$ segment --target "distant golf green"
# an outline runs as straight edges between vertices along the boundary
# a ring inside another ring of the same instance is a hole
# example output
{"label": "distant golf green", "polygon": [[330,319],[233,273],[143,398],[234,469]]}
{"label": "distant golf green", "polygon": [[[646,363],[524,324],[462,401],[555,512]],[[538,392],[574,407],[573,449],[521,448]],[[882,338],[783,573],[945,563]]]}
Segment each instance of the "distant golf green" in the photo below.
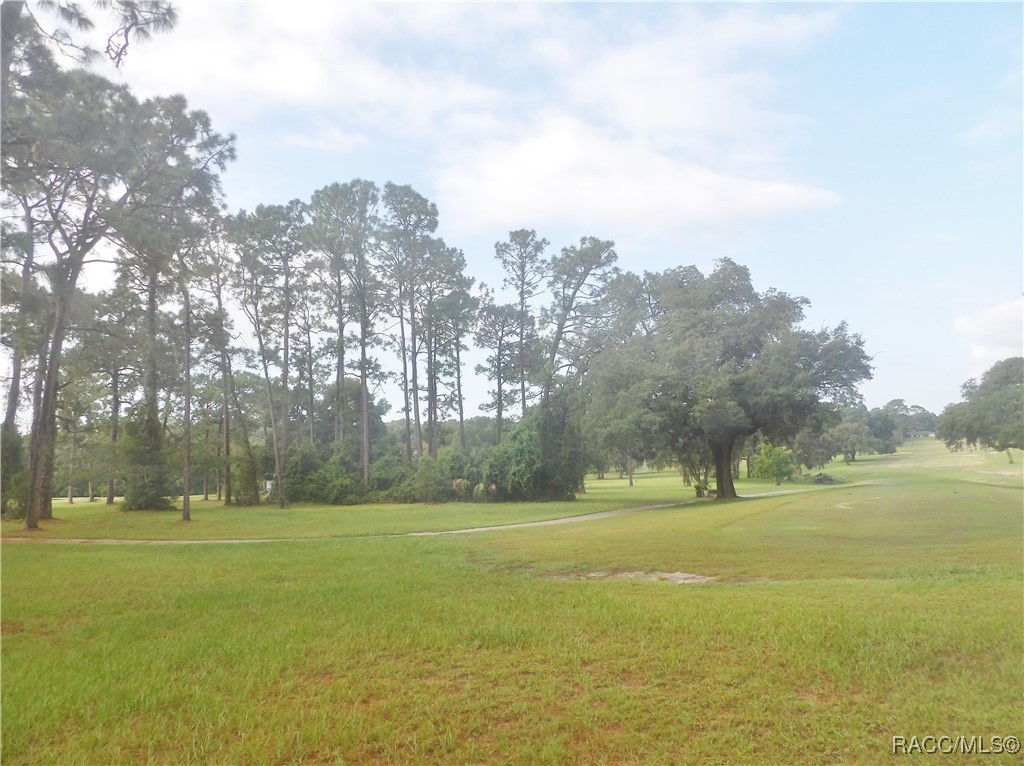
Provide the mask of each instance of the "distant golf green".
{"label": "distant golf green", "polygon": [[[960,735],[989,750],[984,763],[1020,763],[1011,738],[1024,736],[1024,461],[1020,453],[949,452],[932,440],[914,440],[892,454],[827,467],[840,484],[736,482],[741,501],[696,500],[677,474],[641,474],[636,488],[618,480],[592,481],[579,501],[563,504],[402,506],[226,509],[196,501],[188,525],[171,513],[122,513],[99,503],[55,504],[56,520],[29,534],[14,522],[2,525],[2,754],[4,764],[492,763],[497,764],[668,763],[881,763],[906,761],[893,738],[934,738],[929,763],[962,763],[979,756],[950,751]],[[406,535],[572,517],[575,521],[462,534]],[[205,544],[104,544],[116,540],[216,541]],[[687,574],[711,579],[700,584],[675,584]],[[618,509],[645,509],[590,518],[584,516]]]}

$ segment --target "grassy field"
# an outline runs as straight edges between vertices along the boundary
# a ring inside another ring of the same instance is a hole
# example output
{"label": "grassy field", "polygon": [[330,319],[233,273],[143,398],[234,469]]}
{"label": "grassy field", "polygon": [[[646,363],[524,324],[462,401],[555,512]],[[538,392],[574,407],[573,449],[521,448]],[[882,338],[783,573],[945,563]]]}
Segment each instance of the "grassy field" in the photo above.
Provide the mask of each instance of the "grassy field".
{"label": "grassy field", "polygon": [[[179,512],[122,512],[100,500],[89,502],[79,497],[72,506],[61,500],[54,500],[54,520],[42,521],[40,530],[27,532],[22,521],[12,520],[0,522],[3,537],[36,537],[74,539],[130,539],[141,540],[294,539],[348,537],[448,530],[562,518],[618,509],[628,505],[677,504],[694,500],[694,491],[684,486],[678,473],[644,476],[635,487],[629,489],[627,481],[590,481],[588,492],[573,501],[560,503],[471,503],[340,506],[293,505],[284,509],[269,505],[253,508],[225,508],[219,503],[192,497],[191,522],[181,522]],[[758,492],[779,489],[769,484],[750,482],[747,491]]]}
{"label": "grassy field", "polygon": [[[2,545],[2,757],[4,764],[197,763],[702,763],[883,763],[907,760],[892,749],[893,737],[977,737],[990,750],[995,737],[1024,736],[1024,461],[982,452],[950,454],[932,441],[916,441],[894,456],[874,456],[828,469],[847,483],[755,498],[726,503],[702,502],[567,524],[431,537],[406,537],[398,533],[497,524],[691,500],[676,476],[644,476],[633,489],[618,481],[592,482],[585,500],[565,505],[256,510],[193,509],[198,521],[186,526],[167,514],[124,514],[97,506],[62,507],[38,537],[153,539],[307,538],[252,545]],[[595,576],[628,572],[688,572],[717,578],[705,586]],[[937,754],[929,763],[1020,763],[1021,754]],[[739,484],[741,495],[776,491],[776,486]],[[4,537],[23,533],[5,523]]]}

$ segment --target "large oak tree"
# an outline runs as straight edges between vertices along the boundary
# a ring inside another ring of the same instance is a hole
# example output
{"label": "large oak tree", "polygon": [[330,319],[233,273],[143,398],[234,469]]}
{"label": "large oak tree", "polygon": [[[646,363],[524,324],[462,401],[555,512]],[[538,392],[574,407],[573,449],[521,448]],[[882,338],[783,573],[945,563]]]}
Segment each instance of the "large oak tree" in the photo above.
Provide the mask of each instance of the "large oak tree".
{"label": "large oak tree", "polygon": [[795,436],[805,425],[856,397],[856,384],[870,376],[870,365],[861,338],[841,324],[834,328],[811,331],[800,326],[807,301],[771,289],[762,293],[754,289],[748,269],[724,258],[707,277],[693,266],[666,272],[659,278],[657,324],[650,358],[652,406],[665,417],[663,431],[676,439],[676,454],[697,448],[709,450],[716,470],[718,498],[734,498],[733,452],[747,438],[759,432],[767,439],[781,443]]}

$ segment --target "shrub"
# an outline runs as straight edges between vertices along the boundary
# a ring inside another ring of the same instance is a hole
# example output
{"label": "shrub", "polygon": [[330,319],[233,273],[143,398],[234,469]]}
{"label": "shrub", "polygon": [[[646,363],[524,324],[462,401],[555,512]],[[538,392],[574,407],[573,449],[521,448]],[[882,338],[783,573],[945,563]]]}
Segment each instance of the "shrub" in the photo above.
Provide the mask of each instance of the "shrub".
{"label": "shrub", "polygon": [[413,472],[413,467],[407,462],[405,458],[396,451],[387,453],[373,462],[370,473],[371,477],[371,490],[386,493],[399,487],[407,481]]}
{"label": "shrub", "polygon": [[494,448],[489,455],[485,464],[484,483],[495,485],[499,499],[508,500],[526,500],[537,499],[537,487],[542,458],[539,437],[531,418],[520,422],[510,431],[500,445]]}
{"label": "shrub", "polygon": [[774,480],[777,486],[784,479],[788,479],[796,469],[791,452],[783,447],[778,447],[766,441],[762,444],[755,463],[754,473],[757,478]]}
{"label": "shrub", "polygon": [[453,496],[451,482],[443,465],[436,459],[425,457],[420,459],[413,474],[407,478],[405,482],[396,489],[396,502],[415,502],[436,503],[451,500]]}

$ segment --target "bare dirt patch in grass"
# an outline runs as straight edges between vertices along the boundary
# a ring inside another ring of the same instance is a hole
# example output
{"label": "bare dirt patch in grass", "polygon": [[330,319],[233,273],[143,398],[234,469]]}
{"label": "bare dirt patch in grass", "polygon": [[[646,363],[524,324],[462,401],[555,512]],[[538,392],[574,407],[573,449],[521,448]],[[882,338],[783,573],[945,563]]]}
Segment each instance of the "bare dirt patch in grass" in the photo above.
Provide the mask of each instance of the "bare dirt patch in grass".
{"label": "bare dirt patch in grass", "polygon": [[8,619],[6,620],[0,621],[0,636],[23,632],[23,628],[20,622]]}

